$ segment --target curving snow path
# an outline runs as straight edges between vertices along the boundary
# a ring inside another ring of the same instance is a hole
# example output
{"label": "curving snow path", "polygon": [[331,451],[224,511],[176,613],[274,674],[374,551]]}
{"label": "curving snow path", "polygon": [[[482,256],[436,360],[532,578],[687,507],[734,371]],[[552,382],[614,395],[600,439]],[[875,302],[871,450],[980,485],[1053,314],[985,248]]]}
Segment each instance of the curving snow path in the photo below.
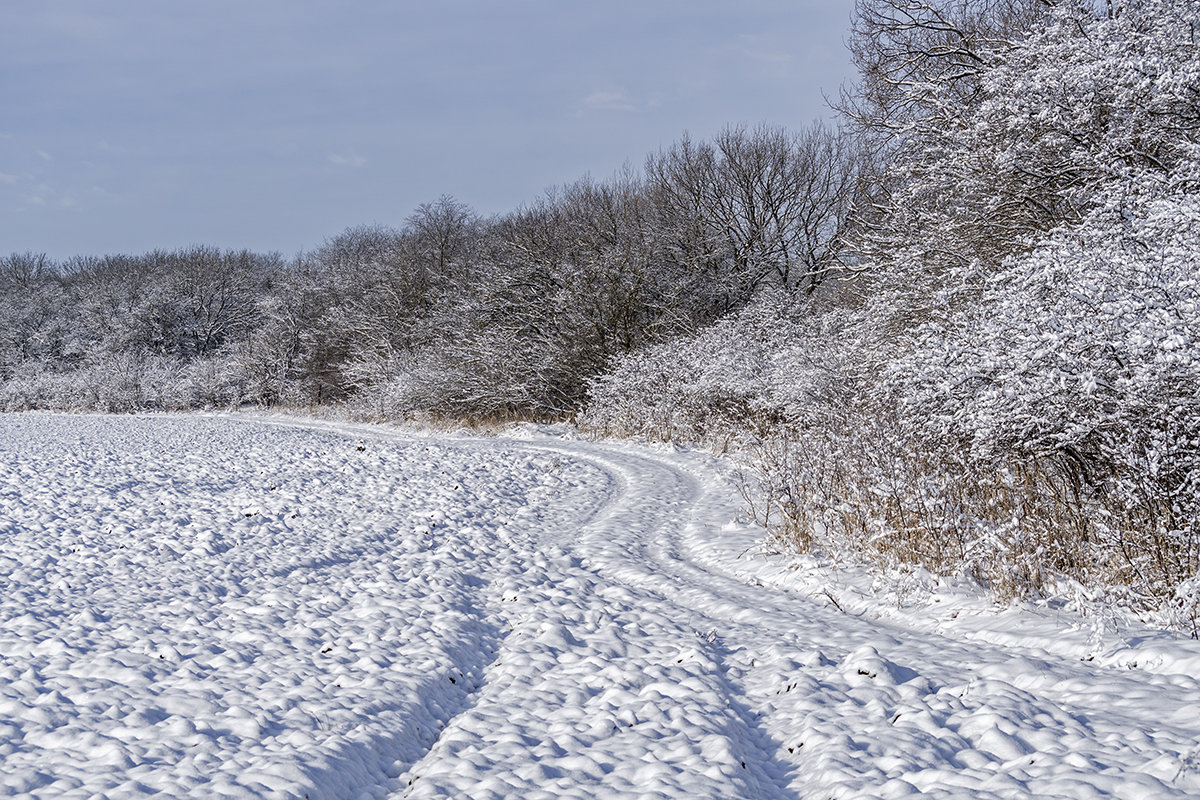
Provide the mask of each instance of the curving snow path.
{"label": "curving snow path", "polygon": [[742,798],[939,797],[1142,798],[1200,796],[1200,663],[1194,643],[1160,638],[1121,656],[1080,661],[1067,626],[1023,611],[988,626],[881,619],[886,612],[845,614],[825,599],[762,584],[768,566],[745,555],[761,532],[737,522],[740,498],[714,462],[693,454],[529,433],[523,440],[402,433],[386,428],[274,418],[174,416],[127,417],[0,415],[0,797],[391,798]]}

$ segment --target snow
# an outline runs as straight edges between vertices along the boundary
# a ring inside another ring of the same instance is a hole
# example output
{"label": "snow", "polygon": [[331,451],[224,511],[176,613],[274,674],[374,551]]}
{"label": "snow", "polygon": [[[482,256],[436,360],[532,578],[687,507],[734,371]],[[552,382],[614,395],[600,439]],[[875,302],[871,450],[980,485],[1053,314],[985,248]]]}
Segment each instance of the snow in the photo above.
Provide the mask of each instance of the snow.
{"label": "snow", "polygon": [[567,430],[524,427],[490,439],[275,417],[211,416],[102,416],[0,415],[0,797],[408,798],[604,798],[997,797],[1183,797],[1200,795],[1200,652],[1195,643],[1148,631],[1099,629],[1069,610],[1017,607],[1001,612],[928,581],[918,604],[898,605],[853,575],[837,579],[804,561],[756,556],[761,531],[739,521],[740,499],[721,462],[675,449],[573,439]]}

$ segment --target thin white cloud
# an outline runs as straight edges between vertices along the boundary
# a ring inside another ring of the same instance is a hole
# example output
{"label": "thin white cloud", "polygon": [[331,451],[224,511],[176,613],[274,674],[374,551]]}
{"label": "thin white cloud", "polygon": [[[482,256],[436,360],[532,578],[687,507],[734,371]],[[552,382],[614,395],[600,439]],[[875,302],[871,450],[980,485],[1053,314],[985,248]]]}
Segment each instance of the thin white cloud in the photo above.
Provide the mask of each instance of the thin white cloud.
{"label": "thin white cloud", "polygon": [[0,183],[8,185],[16,184],[21,179],[17,175],[0,172]]}
{"label": "thin white cloud", "polygon": [[40,149],[35,152],[41,159],[47,162],[50,162],[54,160],[53,156],[45,150],[40,150]]}
{"label": "thin white cloud", "polygon": [[736,43],[732,48],[733,51],[750,60],[763,64],[781,66],[788,64],[793,60],[792,54],[780,48],[780,44],[774,37],[746,34],[739,34]]}
{"label": "thin white cloud", "polygon": [[332,154],[328,156],[328,161],[335,165],[356,168],[360,168],[368,163],[368,159],[360,155],[353,153],[348,154]]}
{"label": "thin white cloud", "polygon": [[580,102],[580,111],[611,112],[627,112],[636,110],[637,106],[625,91],[620,89],[604,89],[594,91]]}
{"label": "thin white cloud", "polygon": [[77,207],[80,202],[79,194],[69,188],[58,187],[48,182],[41,182],[28,187],[25,194],[21,199],[25,208],[56,209],[69,209]]}
{"label": "thin white cloud", "polygon": [[102,153],[112,155],[128,155],[134,153],[128,146],[121,144],[114,144],[108,140],[102,140],[95,143],[96,149]]}

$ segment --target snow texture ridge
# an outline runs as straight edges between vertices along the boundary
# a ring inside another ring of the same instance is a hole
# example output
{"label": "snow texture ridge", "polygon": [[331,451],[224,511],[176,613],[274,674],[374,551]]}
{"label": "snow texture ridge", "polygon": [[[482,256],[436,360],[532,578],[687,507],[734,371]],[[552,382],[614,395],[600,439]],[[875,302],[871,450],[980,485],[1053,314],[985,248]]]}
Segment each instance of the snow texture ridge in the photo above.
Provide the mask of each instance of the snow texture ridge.
{"label": "snow texture ridge", "polygon": [[[405,434],[381,428],[269,418],[0,416],[0,797],[524,798],[1063,797],[1185,797],[1200,794],[1200,681],[1193,671],[1132,669],[1130,659],[1085,661],[1020,634],[1030,615],[1003,616],[995,643],[968,624],[935,630],[876,615],[843,612],[825,602],[758,581],[744,554],[762,532],[737,523],[738,496],[713,463],[688,453],[573,440],[526,429],[506,439]],[[1192,663],[1188,641],[1155,639],[1155,663]]]}

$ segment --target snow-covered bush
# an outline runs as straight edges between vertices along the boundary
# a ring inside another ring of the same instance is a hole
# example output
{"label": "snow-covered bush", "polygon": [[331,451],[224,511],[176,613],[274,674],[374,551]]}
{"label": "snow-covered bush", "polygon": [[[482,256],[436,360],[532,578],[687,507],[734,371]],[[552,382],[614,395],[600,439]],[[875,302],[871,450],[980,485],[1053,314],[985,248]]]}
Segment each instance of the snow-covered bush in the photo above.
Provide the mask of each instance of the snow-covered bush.
{"label": "snow-covered bush", "polygon": [[786,297],[767,293],[750,306],[692,335],[681,336],[616,360],[614,368],[590,383],[590,403],[579,419],[582,426],[604,434],[713,444],[751,429],[772,416],[772,360],[790,340],[799,340],[802,330],[785,314]]}
{"label": "snow-covered bush", "polygon": [[185,361],[168,357],[118,353],[99,358],[86,365],[66,370],[43,362],[26,362],[6,381],[0,383],[0,411],[46,410],[91,411],[118,413],[152,410],[177,411],[206,408],[229,408],[242,403],[246,397],[246,381],[228,357],[219,356]]}
{"label": "snow-covered bush", "polygon": [[[1061,4],[1032,32],[994,45],[978,74],[973,104],[938,128],[909,134],[924,147],[903,151],[891,217],[869,249],[878,293],[873,302],[890,335],[882,354],[889,365],[879,391],[881,405],[900,422],[912,447],[957,467],[957,486],[984,486],[994,509],[1012,509],[1012,523],[977,506],[989,549],[1030,554],[1042,569],[1126,585],[1144,599],[1168,597],[1173,585],[1196,574],[1200,429],[1196,275],[1200,238],[1197,211],[1200,194],[1200,50],[1194,37],[1196,6],[1182,0],[1145,0],[1098,18],[1086,4]],[[999,534],[1004,523],[1018,535]]]}
{"label": "snow-covered bush", "polygon": [[1108,203],[1090,214],[1083,224],[1054,232],[1030,256],[1014,259],[988,279],[978,307],[962,309],[949,325],[921,328],[913,353],[892,364],[887,382],[910,416],[921,421],[920,437],[943,448],[961,447],[975,466],[994,471],[1015,464],[1037,464],[1060,475],[1066,489],[1090,509],[1084,532],[1102,552],[1107,568],[1126,582],[1141,582],[1157,595],[1200,569],[1200,272],[1200,193],[1162,196],[1161,185],[1113,189]]}
{"label": "snow-covered bush", "polygon": [[1031,460],[983,461],[946,438],[931,436],[924,415],[886,379],[889,373],[871,307],[813,310],[810,303],[767,298],[690,338],[667,343],[620,359],[612,371],[594,382],[591,402],[579,421],[594,432],[691,442],[736,451],[754,476],[745,494],[757,518],[768,526],[777,547],[818,551],[839,560],[864,561],[887,567],[917,563],[940,574],[968,574],[1007,596],[1024,594],[1063,574],[1094,581],[1110,575],[1086,574],[1092,565],[1088,529],[1092,507],[1063,487],[1058,472]]}

